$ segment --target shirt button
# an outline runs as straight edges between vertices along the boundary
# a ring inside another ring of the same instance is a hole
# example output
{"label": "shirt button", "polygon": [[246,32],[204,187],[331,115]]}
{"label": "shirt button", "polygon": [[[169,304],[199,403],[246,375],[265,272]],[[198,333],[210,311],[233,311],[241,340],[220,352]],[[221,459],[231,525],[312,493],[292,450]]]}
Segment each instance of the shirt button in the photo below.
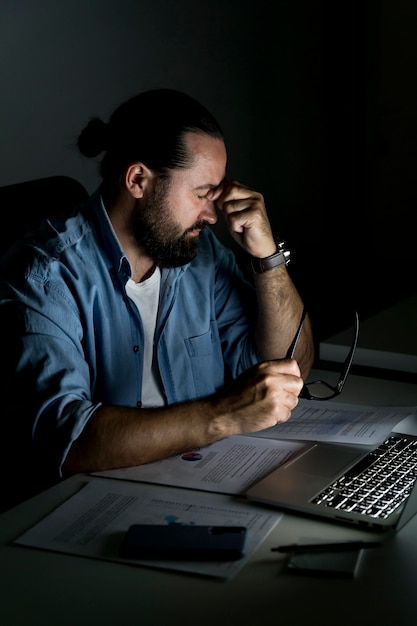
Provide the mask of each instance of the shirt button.
{"label": "shirt button", "polygon": [[140,347],[137,345],[135,345],[133,349],[135,353],[138,353],[140,351]]}
{"label": "shirt button", "polygon": [[142,407],[142,403],[141,401],[137,401],[137,408],[141,408]]}

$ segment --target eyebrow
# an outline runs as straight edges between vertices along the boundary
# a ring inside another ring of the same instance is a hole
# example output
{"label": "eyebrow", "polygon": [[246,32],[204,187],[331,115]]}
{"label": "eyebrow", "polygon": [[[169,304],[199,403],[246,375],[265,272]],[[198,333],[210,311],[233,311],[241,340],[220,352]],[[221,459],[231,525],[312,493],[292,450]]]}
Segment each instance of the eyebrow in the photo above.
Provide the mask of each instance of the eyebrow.
{"label": "eyebrow", "polygon": [[221,183],[223,183],[226,178],[225,176],[218,184],[214,184],[208,183],[201,185],[195,188],[197,190],[203,190],[207,189],[207,191],[212,189],[216,189]]}

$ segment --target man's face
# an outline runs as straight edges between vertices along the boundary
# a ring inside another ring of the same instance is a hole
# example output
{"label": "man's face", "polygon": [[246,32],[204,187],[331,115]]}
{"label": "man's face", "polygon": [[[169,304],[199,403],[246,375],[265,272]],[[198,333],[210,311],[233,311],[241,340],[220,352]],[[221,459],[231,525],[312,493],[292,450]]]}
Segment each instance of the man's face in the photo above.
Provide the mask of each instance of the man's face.
{"label": "man's face", "polygon": [[153,189],[140,200],[135,221],[135,237],[148,256],[160,267],[177,267],[190,262],[197,254],[199,233],[209,224],[214,224],[217,220],[215,204],[206,198],[207,193],[218,186],[224,178],[226,165],[226,152],[224,142],[199,133],[189,133],[186,142],[190,151],[194,157],[190,168],[173,170],[169,180],[156,178]]}

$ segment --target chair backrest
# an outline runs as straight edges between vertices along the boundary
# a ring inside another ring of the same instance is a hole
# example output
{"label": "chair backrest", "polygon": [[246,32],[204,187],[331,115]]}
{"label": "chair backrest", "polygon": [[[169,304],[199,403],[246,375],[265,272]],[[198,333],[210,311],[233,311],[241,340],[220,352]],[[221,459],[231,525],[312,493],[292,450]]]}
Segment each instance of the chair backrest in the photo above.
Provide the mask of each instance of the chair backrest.
{"label": "chair backrest", "polygon": [[2,225],[0,229],[0,256],[4,253],[15,241],[38,225],[43,218],[59,214],[78,205],[88,197],[88,193],[81,183],[69,176],[53,176],[37,179],[0,187],[0,210],[2,217]]}

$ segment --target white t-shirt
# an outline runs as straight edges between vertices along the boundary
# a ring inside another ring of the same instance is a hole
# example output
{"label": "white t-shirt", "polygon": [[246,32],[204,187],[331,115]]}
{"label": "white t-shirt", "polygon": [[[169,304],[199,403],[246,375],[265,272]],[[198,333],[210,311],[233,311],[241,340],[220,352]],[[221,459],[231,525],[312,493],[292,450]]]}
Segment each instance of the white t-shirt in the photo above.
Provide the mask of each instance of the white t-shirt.
{"label": "white t-shirt", "polygon": [[126,284],[126,292],[128,296],[136,305],[140,313],[143,325],[144,333],[143,379],[142,386],[142,407],[151,407],[162,406],[165,402],[158,368],[154,356],[154,338],[159,298],[161,273],[159,268],[156,268],[152,275],[143,282],[136,283],[130,278]]}

